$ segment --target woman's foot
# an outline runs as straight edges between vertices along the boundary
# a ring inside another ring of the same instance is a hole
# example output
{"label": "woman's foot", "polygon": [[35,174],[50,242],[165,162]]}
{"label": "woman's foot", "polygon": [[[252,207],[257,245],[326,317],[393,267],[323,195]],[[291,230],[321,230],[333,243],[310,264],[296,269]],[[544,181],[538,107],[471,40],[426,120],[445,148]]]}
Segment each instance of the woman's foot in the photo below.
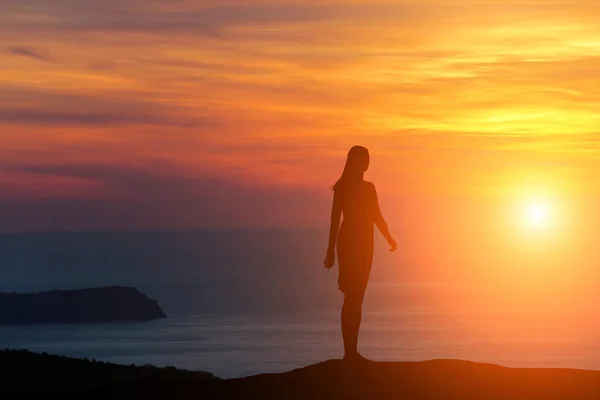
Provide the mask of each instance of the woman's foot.
{"label": "woman's foot", "polygon": [[361,355],[359,352],[354,352],[356,353],[345,354],[343,360],[347,362],[360,363],[366,362],[370,362],[372,361],[368,359]]}

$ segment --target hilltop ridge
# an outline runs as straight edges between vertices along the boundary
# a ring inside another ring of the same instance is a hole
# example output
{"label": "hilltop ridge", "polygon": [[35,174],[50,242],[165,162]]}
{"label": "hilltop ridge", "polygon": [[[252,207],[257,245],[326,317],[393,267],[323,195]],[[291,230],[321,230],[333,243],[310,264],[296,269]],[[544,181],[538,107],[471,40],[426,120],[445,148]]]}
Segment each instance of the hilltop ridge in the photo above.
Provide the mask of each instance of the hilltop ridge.
{"label": "hilltop ridge", "polygon": [[361,364],[349,364],[341,360],[332,360],[282,373],[265,374],[233,379],[220,379],[209,373],[180,370],[172,367],[166,368],[124,366],[27,352],[5,351],[0,353],[0,365],[16,365],[0,386],[0,394],[60,395],[138,398],[151,399],[186,399],[191,398],[214,399],[376,399],[515,400],[591,400],[600,398],[600,370],[509,368],[496,365],[457,360],[434,360],[419,362],[372,362]]}

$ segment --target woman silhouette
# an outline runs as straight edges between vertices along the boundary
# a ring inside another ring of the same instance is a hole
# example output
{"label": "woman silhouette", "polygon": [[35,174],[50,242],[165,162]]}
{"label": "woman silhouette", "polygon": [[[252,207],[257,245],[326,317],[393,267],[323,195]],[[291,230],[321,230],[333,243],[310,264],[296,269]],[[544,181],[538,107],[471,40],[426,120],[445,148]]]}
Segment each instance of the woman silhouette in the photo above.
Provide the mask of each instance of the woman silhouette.
{"label": "woman silhouette", "polygon": [[[350,149],[342,175],[332,188],[334,192],[328,249],[324,265],[326,269],[331,269],[335,263],[336,243],[337,249],[339,274],[338,279],[339,288],[344,295],[344,301],[341,316],[341,324],[345,355],[343,359],[352,361],[365,359],[357,350],[358,337],[361,322],[363,297],[368,283],[372,263],[374,246],[374,226],[375,224],[391,246],[390,251],[396,251],[396,243],[390,234],[386,223],[380,211],[376,190],[374,184],[363,180],[363,176],[369,165],[370,159],[368,150],[361,146],[355,146]],[[343,212],[343,221],[340,227],[340,220]]]}

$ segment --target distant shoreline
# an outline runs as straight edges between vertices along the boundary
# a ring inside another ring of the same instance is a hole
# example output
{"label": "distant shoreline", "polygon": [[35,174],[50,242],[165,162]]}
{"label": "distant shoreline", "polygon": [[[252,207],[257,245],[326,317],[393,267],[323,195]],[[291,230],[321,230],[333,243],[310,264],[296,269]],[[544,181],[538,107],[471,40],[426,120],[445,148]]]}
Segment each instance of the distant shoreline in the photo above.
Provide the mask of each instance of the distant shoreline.
{"label": "distant shoreline", "polygon": [[0,326],[32,325],[66,323],[83,323],[149,321],[168,317],[155,300],[150,298],[134,287],[118,286],[105,286],[63,290],[54,290],[25,293],[0,293]]}

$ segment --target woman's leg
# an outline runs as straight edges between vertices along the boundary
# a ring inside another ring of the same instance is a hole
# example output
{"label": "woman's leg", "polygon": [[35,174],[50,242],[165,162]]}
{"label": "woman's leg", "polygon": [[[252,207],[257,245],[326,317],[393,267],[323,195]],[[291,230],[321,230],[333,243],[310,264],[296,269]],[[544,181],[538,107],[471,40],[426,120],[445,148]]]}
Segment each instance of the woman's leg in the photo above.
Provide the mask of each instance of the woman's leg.
{"label": "woman's leg", "polygon": [[351,357],[358,354],[357,348],[359,332],[362,316],[362,306],[364,295],[364,291],[348,291],[345,293],[341,316],[341,321],[342,333],[344,344],[345,357]]}

